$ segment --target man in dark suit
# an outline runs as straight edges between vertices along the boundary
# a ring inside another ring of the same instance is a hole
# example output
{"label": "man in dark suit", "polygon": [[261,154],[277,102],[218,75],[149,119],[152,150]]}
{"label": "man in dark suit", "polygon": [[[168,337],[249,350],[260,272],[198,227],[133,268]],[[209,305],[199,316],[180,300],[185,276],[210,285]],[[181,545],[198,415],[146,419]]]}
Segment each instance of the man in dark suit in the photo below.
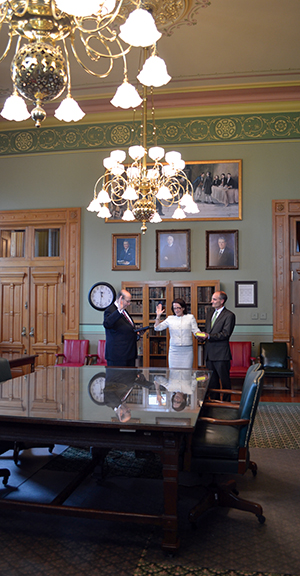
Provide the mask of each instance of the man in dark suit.
{"label": "man in dark suit", "polygon": [[[227,296],[225,292],[220,291],[213,294],[211,302],[213,306],[208,310],[207,315],[205,329],[205,335],[201,338],[205,343],[204,356],[207,369],[212,371],[212,375],[209,384],[209,388],[220,388],[220,381],[223,389],[231,389],[230,374],[230,365],[231,355],[229,343],[229,339],[234,329],[235,323],[235,315],[225,307]],[[230,395],[224,395],[223,400],[227,401],[230,400]],[[218,398],[218,393],[213,397]]]}
{"label": "man in dark suit", "polygon": [[213,256],[213,265],[220,267],[234,267],[234,254],[233,250],[228,247],[226,239],[223,235],[218,238],[218,250]]}
{"label": "man in dark suit", "polygon": [[122,367],[131,366],[135,366],[135,360],[137,356],[137,347],[136,343],[139,338],[139,334],[135,330],[134,322],[126,310],[131,302],[131,295],[127,290],[122,290],[118,293],[116,301],[105,310],[104,315],[104,320],[103,324],[106,332],[106,339],[105,356],[108,366],[117,366]]}
{"label": "man in dark suit", "polygon": [[135,252],[133,248],[130,245],[128,240],[124,240],[123,243],[123,247],[120,251],[120,255],[119,253],[117,259],[117,264],[122,265],[135,265]]}

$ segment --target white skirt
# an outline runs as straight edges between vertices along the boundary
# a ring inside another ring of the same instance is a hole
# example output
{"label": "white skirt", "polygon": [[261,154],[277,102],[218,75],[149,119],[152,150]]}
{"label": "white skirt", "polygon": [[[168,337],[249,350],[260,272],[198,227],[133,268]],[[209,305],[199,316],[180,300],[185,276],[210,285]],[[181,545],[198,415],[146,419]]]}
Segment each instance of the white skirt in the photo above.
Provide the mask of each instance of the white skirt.
{"label": "white skirt", "polygon": [[169,368],[192,368],[193,364],[193,345],[189,346],[169,346],[169,353],[168,358]]}

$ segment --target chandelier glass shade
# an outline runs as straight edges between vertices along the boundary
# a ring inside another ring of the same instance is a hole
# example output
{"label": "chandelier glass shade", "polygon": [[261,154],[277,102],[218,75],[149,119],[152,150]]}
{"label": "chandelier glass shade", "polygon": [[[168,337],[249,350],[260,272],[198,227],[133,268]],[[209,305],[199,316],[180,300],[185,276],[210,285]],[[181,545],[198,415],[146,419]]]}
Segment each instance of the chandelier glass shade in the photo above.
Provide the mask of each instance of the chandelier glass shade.
{"label": "chandelier glass shade", "polygon": [[[66,91],[67,95],[55,116],[64,121],[79,120],[85,115],[71,95],[71,74],[68,50],[71,49],[76,60],[86,72],[101,79],[109,75],[116,61],[123,61],[123,83],[120,88],[122,97],[112,98],[112,104],[126,108],[140,105],[141,100],[134,86],[129,83],[126,56],[133,46],[154,46],[152,58],[156,59],[157,70],[162,65],[155,53],[155,44],[161,35],[150,12],[153,6],[157,8],[156,3],[151,0],[143,3],[148,9],[141,8],[141,0],[0,0],[0,29],[2,33],[6,24],[8,35],[8,41],[3,53],[0,57],[0,63],[9,53],[16,37],[15,53],[11,65],[11,75],[13,86],[13,96],[18,95],[35,105],[31,114],[36,126],[40,126],[46,115],[43,104],[56,99]],[[29,114],[24,101],[14,99],[14,112],[7,113],[6,103],[1,113],[4,118],[17,120]],[[156,78],[161,78],[161,86],[170,79],[166,70],[163,76],[157,72]],[[160,17],[168,5],[168,2],[159,2]],[[152,86],[152,80],[145,74],[141,81],[147,80]],[[181,0],[173,2],[174,7],[181,5]],[[122,96],[126,90],[126,99]]]}

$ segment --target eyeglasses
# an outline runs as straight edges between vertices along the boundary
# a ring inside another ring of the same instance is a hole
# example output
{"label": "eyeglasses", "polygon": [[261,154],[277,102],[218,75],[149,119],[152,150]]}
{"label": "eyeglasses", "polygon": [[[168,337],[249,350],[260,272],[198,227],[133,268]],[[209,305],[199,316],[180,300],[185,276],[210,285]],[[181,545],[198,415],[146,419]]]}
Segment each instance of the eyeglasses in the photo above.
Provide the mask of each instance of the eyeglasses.
{"label": "eyeglasses", "polygon": [[173,310],[177,310],[175,309],[179,310],[183,308],[180,306],[173,306]]}

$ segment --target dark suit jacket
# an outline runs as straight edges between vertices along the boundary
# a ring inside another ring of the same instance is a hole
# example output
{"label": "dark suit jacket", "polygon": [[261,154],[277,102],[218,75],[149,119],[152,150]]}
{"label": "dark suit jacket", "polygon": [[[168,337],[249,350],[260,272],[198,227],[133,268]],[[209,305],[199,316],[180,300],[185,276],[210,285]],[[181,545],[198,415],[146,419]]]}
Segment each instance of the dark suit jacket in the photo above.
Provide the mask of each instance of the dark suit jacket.
{"label": "dark suit jacket", "polygon": [[106,372],[104,394],[104,403],[112,408],[116,408],[124,401],[124,397],[129,393],[135,385],[140,385],[147,388],[153,387],[153,384],[145,379],[142,372],[135,369],[125,368],[121,370],[117,368],[107,367]]}
{"label": "dark suit jacket", "polygon": [[134,326],[127,320],[123,314],[120,314],[114,303],[104,311],[104,320],[103,324],[106,331],[106,339],[105,356],[106,360],[112,361],[118,366],[126,366],[127,359],[135,359],[137,356],[137,347],[136,343],[138,338],[137,334],[134,330]]}
{"label": "dark suit jacket", "polygon": [[225,246],[223,254],[218,253],[217,260],[218,263],[217,266],[234,266],[234,255],[233,250],[232,250],[226,246]]}
{"label": "dark suit jacket", "polygon": [[206,341],[204,350],[205,354],[205,360],[218,361],[231,360],[231,355],[229,343],[229,339],[233,331],[235,324],[235,314],[225,308],[222,311],[219,315],[212,328],[211,327],[211,319],[214,312],[213,308],[210,309],[207,314],[205,330],[211,337]]}

